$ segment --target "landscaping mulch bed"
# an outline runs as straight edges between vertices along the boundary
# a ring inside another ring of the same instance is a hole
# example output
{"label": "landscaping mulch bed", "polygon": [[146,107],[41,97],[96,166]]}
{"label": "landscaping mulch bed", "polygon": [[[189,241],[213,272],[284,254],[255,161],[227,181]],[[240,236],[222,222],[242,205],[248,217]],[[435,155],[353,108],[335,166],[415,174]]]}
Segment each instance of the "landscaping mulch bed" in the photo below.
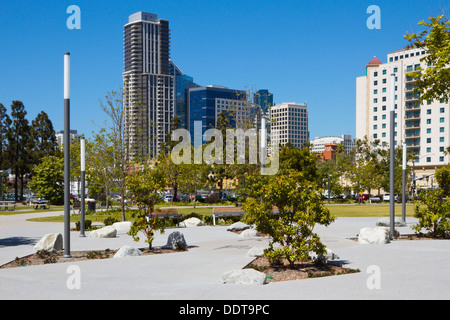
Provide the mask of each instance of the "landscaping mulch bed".
{"label": "landscaping mulch bed", "polygon": [[[0,269],[20,267],[40,265],[55,263],[76,262],[97,259],[108,259],[113,257],[117,250],[105,249],[107,250],[91,251],[71,251],[71,258],[64,258],[62,252],[55,253],[51,253],[47,251],[39,251],[33,254],[25,256],[20,258],[18,257],[14,260],[1,266]],[[169,249],[140,249],[143,255],[165,254],[168,253],[179,252],[179,250]]]}
{"label": "landscaping mulch bed", "polygon": [[311,261],[310,262],[296,263],[291,268],[285,260],[282,266],[274,266],[270,265],[269,260],[265,257],[258,257],[244,268],[251,268],[264,273],[267,277],[266,281],[271,282],[295,280],[319,277],[330,276],[353,273],[360,272],[360,269],[352,269],[333,264],[328,262],[328,263],[321,265],[317,265]]}

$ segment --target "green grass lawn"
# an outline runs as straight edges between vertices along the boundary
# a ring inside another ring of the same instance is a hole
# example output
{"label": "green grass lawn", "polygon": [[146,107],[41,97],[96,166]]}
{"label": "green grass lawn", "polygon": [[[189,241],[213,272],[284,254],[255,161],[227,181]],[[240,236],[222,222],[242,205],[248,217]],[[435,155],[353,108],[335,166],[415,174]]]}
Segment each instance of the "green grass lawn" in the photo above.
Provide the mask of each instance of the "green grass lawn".
{"label": "green grass lawn", "polygon": [[[390,204],[361,204],[341,205],[326,205],[326,207],[330,209],[331,214],[337,217],[386,217],[390,215]],[[414,204],[406,204],[406,216],[411,218],[414,214]],[[395,215],[401,217],[402,215],[402,204],[395,204]]]}
{"label": "green grass lawn", "polygon": [[[325,204],[326,207],[330,209],[331,214],[337,217],[386,217],[390,215],[390,204],[333,204],[331,205]],[[109,212],[97,212],[97,214],[87,214],[85,219],[94,222],[103,222],[108,217],[114,217],[120,221],[121,221],[121,211],[116,210]],[[212,207],[197,207],[195,208],[178,208],[177,210],[179,214],[184,215],[195,213],[208,216],[212,216]],[[59,216],[46,217],[29,219],[29,221],[44,222],[64,222],[64,215],[57,215]],[[414,204],[406,204],[406,216],[412,217],[414,213]],[[401,218],[402,212],[402,204],[395,204],[395,215]],[[71,222],[76,222],[80,220],[80,216],[77,214],[71,216]],[[129,213],[125,215],[127,220],[132,220],[131,216]],[[31,212],[35,212],[37,211],[32,209]],[[64,210],[62,208],[58,210]]]}

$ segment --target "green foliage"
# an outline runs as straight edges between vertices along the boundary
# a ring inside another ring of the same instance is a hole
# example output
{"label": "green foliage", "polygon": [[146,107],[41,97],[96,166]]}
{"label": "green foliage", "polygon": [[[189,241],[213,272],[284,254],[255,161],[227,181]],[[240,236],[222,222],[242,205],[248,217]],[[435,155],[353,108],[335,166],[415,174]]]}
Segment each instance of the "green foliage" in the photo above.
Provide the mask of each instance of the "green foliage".
{"label": "green foliage", "polygon": [[[92,226],[92,221],[90,220],[85,220],[85,230],[91,230]],[[80,231],[81,229],[81,223],[82,222],[79,221],[75,222],[75,227],[76,225],[75,229],[76,231]]]}
{"label": "green foliage", "polygon": [[419,218],[419,223],[411,228],[418,232],[424,229],[430,232],[433,237],[450,237],[450,201],[444,198],[444,193],[440,190],[434,189],[419,192],[418,197],[419,200],[415,202],[415,212],[414,217]]}
{"label": "green foliage", "polygon": [[450,166],[448,165],[447,165],[440,168],[435,171],[435,178],[444,195],[449,196],[450,194]]}
{"label": "green foliage", "polygon": [[[322,205],[320,196],[317,191],[317,187],[314,182],[306,180],[303,173],[296,170],[288,170],[281,174],[270,177],[268,183],[261,186],[260,198],[249,197],[243,206],[246,213],[245,219],[247,223],[256,224],[257,230],[271,236],[269,247],[265,253],[272,263],[279,263],[284,257],[292,267],[295,262],[310,259],[309,253],[314,252],[319,255],[325,253],[325,246],[321,242],[319,237],[313,230],[316,224],[328,225],[335,220],[330,214],[329,210]],[[278,207],[279,214],[272,214],[272,206]]]}
{"label": "green foliage", "polygon": [[119,222],[119,219],[110,216],[110,217],[105,218],[104,221],[104,225],[107,226],[111,225],[117,222]]}
{"label": "green foliage", "polygon": [[44,198],[54,205],[59,205],[64,203],[64,160],[62,157],[52,156],[47,156],[42,159],[42,162],[33,169],[33,176],[29,183],[29,188],[39,196]]}
{"label": "green foliage", "polygon": [[422,59],[427,63],[428,67],[422,72],[418,72],[408,73],[407,75],[416,79],[414,93],[420,93],[419,102],[438,100],[449,101],[450,93],[450,70],[448,66],[450,63],[450,21],[443,15],[436,17],[430,17],[428,22],[422,21],[417,24],[427,29],[417,33],[410,34],[408,33],[403,37],[409,41],[412,47],[420,48],[426,51],[428,55]]}
{"label": "green foliage", "polygon": [[138,210],[132,212],[133,223],[128,233],[136,241],[140,240],[138,233],[143,232],[146,237],[145,242],[149,244],[149,249],[152,249],[152,243],[154,239],[155,231],[159,230],[163,234],[166,226],[166,219],[163,219],[157,216],[158,211],[155,207],[155,205],[160,199],[158,192],[164,189],[165,183],[163,174],[159,170],[153,169],[147,165],[140,165],[132,174],[127,177],[126,183],[129,191],[134,195],[134,199],[138,207]]}

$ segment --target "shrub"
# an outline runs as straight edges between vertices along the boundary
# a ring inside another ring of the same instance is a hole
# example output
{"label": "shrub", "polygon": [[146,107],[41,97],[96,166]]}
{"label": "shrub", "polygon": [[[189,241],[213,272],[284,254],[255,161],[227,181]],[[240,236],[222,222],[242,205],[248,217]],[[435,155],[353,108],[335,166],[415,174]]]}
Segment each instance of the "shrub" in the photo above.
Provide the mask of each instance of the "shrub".
{"label": "shrub", "polygon": [[418,200],[415,201],[415,210],[414,217],[419,218],[419,223],[411,227],[418,233],[423,229],[429,231],[432,237],[449,237],[450,233],[450,202],[444,198],[444,191],[435,189],[433,190],[421,191],[418,195]]}
{"label": "shrub", "polygon": [[111,225],[117,222],[119,222],[119,220],[117,218],[113,217],[108,217],[104,219],[104,225],[107,226]]}
{"label": "shrub", "polygon": [[[246,223],[251,224],[256,223],[256,229],[262,233],[268,234],[271,238],[268,249],[266,249],[265,254],[271,262],[276,264],[284,258],[289,262],[289,266],[293,268],[295,261],[310,260],[310,253],[314,252],[318,255],[325,253],[325,246],[321,242],[319,237],[313,230],[316,223],[328,226],[334,219],[327,208],[323,206],[315,183],[306,180],[303,174],[295,170],[290,170],[282,174],[268,177],[268,181],[258,187],[258,197],[249,197],[243,207],[246,212]],[[279,214],[272,214],[272,206],[278,207]]]}
{"label": "shrub", "polygon": [[[85,220],[85,230],[91,230],[92,226],[92,221],[90,220]],[[76,231],[80,231],[81,229],[81,222],[79,221],[78,220],[75,224],[76,228],[75,229]]]}

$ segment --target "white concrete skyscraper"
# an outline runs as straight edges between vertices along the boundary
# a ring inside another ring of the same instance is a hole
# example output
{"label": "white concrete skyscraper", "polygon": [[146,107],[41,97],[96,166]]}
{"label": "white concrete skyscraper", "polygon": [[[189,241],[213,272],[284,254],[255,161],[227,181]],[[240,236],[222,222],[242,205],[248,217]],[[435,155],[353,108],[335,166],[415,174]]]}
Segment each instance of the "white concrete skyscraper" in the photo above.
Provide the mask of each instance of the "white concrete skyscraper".
{"label": "white concrete skyscraper", "polygon": [[129,16],[129,21],[124,27],[124,71],[123,75],[124,91],[123,101],[124,105],[125,119],[124,127],[125,131],[125,143],[128,147],[130,158],[151,156],[155,157],[159,154],[161,146],[167,138],[174,112],[174,77],[170,72],[170,38],[169,21],[158,19],[156,14],[138,12]]}

